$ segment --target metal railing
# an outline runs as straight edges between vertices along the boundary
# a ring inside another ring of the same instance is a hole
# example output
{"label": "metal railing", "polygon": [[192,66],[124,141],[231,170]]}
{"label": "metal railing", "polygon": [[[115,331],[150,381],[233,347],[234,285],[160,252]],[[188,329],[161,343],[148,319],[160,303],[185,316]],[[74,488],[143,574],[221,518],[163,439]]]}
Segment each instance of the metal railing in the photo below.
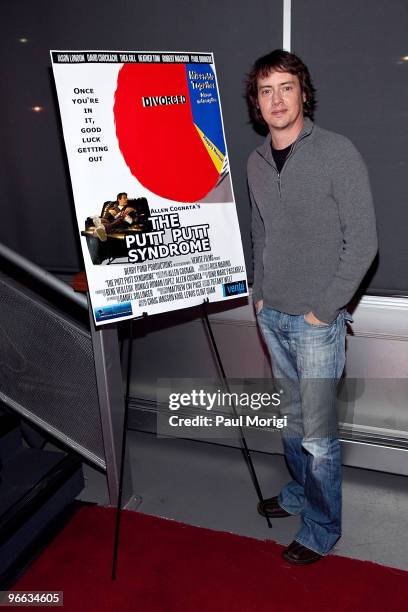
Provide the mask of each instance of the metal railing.
{"label": "metal railing", "polygon": [[[90,315],[90,330],[76,321],[70,310],[65,314],[48,298],[44,300],[5,271],[0,278],[0,400],[8,407],[106,472],[110,502],[116,504],[119,482],[119,466],[123,426],[124,400],[117,328],[109,325],[97,329]],[[89,311],[87,296],[74,291],[72,287],[4,245],[0,243],[0,257],[19,271],[26,273],[30,279],[36,279],[45,287],[68,299],[73,304]]]}

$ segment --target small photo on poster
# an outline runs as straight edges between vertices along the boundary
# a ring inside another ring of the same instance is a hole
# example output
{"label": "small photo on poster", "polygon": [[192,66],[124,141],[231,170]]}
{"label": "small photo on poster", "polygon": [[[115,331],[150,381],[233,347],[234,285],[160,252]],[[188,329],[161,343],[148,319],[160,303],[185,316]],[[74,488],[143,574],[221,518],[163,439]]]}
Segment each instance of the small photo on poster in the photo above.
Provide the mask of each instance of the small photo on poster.
{"label": "small photo on poster", "polygon": [[81,235],[86,237],[86,242],[93,265],[119,263],[129,255],[125,237],[137,234],[139,235],[153,230],[150,216],[151,214],[146,197],[129,198],[127,192],[119,192],[115,201],[109,200],[104,202],[99,213],[86,218]]}

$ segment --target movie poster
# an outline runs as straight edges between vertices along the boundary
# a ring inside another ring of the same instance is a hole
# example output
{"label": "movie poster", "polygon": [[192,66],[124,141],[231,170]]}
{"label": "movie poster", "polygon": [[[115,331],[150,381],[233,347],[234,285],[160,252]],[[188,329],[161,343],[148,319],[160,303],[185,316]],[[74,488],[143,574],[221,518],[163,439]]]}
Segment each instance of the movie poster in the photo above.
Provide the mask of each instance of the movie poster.
{"label": "movie poster", "polygon": [[227,154],[215,67],[212,53],[64,51],[50,51],[59,103],[82,248],[95,323],[99,325],[147,314],[154,314],[200,304],[207,298],[210,302],[230,300],[247,294],[246,272]]}

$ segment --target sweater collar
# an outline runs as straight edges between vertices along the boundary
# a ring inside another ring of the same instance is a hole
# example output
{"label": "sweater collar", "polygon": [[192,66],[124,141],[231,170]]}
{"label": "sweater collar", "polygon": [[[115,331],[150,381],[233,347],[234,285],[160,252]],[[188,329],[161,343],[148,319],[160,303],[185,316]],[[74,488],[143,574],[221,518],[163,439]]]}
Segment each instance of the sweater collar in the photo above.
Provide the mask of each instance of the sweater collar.
{"label": "sweater collar", "polygon": [[[299,141],[303,139],[303,137],[310,135],[312,132],[314,125],[313,121],[308,117],[304,117],[304,124],[302,129],[292,146],[296,146]],[[269,133],[266,137],[264,141],[256,150],[267,160],[272,158],[271,145],[271,134]]]}

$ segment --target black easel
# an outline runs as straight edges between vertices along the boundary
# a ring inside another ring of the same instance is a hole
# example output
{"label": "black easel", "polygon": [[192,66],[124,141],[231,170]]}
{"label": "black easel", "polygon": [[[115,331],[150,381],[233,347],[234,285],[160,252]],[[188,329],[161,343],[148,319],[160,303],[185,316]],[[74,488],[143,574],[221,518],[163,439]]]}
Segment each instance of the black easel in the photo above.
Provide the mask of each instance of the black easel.
{"label": "black easel", "polygon": [[[129,324],[129,329],[128,348],[126,368],[126,385],[125,404],[123,424],[122,441],[119,481],[118,498],[116,510],[115,523],[114,546],[113,550],[112,573],[112,580],[116,580],[116,573],[118,550],[120,526],[122,505],[122,498],[124,474],[126,446],[128,420],[129,402],[129,396],[131,373],[132,351],[133,341],[132,343],[133,319],[130,319]],[[122,343],[121,352],[121,358],[122,356],[122,351],[123,345]]]}
{"label": "black easel", "polygon": [[[262,505],[265,503],[250,453],[242,427],[238,424],[238,428],[241,445],[241,449],[246,463],[248,467],[259,501]],[[229,385],[218,349],[208,316],[207,309],[207,305],[209,302],[208,298],[204,299],[202,306],[203,315],[211,341],[217,360],[218,365],[226,390],[231,393]],[[234,402],[231,400],[231,404],[234,415],[238,420],[238,416]],[[269,528],[272,528],[272,524],[268,515],[265,512],[265,517]]]}
{"label": "black easel", "polygon": [[[116,573],[121,516],[122,504],[122,496],[124,473],[127,431],[129,404],[129,396],[132,360],[132,345],[133,319],[129,320],[129,331],[128,348],[126,368],[126,388],[124,418],[122,440],[118,496],[118,500],[116,509],[114,543],[112,567],[112,580],[116,580]],[[245,462],[248,467],[259,501],[263,506],[264,500],[245,436],[240,425],[238,426],[241,448]],[[219,369],[226,389],[230,394],[230,388],[208,316],[207,310],[208,298],[203,301],[202,307],[203,317],[205,321],[213,349],[216,356]],[[272,524],[268,515],[266,513],[265,517],[269,528],[272,528]],[[238,418],[235,404],[231,401],[234,416]],[[122,355],[122,346],[121,348],[121,357]]]}

